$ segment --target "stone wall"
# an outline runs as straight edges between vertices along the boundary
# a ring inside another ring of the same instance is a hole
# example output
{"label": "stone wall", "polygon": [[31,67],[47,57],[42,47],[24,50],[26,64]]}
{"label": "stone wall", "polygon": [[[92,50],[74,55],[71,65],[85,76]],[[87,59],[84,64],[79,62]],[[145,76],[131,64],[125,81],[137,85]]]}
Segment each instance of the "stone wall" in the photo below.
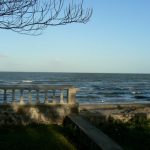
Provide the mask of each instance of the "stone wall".
{"label": "stone wall", "polygon": [[30,105],[12,104],[10,104],[5,105],[0,105],[0,126],[7,125],[24,125],[32,123],[37,123],[42,124],[40,123],[46,124],[50,123],[61,124],[66,116],[72,114],[77,114],[78,112],[78,104],[48,104]]}

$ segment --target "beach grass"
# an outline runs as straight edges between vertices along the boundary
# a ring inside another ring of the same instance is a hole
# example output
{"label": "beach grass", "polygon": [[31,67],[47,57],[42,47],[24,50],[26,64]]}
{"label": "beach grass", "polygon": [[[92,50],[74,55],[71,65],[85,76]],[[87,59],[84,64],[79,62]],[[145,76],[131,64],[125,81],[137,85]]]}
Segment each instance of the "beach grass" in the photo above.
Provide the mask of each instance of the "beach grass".
{"label": "beach grass", "polygon": [[56,125],[30,125],[26,126],[22,126],[6,127],[1,127],[0,130],[0,150],[10,150],[8,149],[15,150],[58,150],[74,150],[76,149],[74,145],[68,141],[68,140],[64,135],[63,127]]}
{"label": "beach grass", "polygon": [[125,123],[112,120],[108,122],[103,123],[105,122],[99,124],[97,127],[99,128],[105,133],[122,146],[124,150],[149,150],[150,148],[150,120],[140,119],[136,119]]}

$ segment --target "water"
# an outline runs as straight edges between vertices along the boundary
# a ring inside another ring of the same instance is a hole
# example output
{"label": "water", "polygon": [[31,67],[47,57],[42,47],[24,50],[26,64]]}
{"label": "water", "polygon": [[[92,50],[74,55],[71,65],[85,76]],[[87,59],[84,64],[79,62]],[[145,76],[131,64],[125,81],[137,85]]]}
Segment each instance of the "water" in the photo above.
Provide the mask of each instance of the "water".
{"label": "water", "polygon": [[84,73],[30,73],[24,72],[26,73],[12,72],[0,72],[0,84],[11,84],[13,85],[18,84],[22,84],[26,83],[31,84],[37,84],[64,85],[73,85],[81,90],[77,93],[77,99],[79,103],[133,103],[150,103],[150,74],[100,74],[94,73],[96,74]]}

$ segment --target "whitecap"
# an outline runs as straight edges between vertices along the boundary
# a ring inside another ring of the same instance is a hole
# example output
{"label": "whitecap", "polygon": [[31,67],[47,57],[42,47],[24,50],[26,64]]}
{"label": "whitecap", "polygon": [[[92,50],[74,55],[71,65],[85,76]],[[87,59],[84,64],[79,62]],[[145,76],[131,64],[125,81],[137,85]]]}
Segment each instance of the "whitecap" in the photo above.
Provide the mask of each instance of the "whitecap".
{"label": "whitecap", "polygon": [[30,80],[22,80],[23,83],[32,83],[34,81]]}

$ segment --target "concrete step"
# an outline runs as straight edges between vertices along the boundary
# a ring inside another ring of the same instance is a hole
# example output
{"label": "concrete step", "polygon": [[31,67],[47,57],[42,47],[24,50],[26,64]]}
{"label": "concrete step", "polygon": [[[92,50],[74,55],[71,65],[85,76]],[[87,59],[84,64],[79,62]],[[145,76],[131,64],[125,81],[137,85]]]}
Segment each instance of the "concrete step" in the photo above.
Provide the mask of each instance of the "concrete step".
{"label": "concrete step", "polygon": [[[74,115],[69,115],[71,116],[67,116],[67,119],[75,125],[73,126],[76,126],[80,131],[78,132],[83,134],[81,134],[82,139],[81,139],[80,140],[80,141],[82,145],[82,140],[85,141],[83,143],[85,143],[88,148],[88,149],[95,150],[97,149],[102,150],[122,150],[122,148],[116,143],[106,135],[100,130],[98,129],[89,122],[84,119],[80,116]],[[87,138],[87,142],[85,142],[86,140]],[[84,138],[83,136],[84,134]]]}

